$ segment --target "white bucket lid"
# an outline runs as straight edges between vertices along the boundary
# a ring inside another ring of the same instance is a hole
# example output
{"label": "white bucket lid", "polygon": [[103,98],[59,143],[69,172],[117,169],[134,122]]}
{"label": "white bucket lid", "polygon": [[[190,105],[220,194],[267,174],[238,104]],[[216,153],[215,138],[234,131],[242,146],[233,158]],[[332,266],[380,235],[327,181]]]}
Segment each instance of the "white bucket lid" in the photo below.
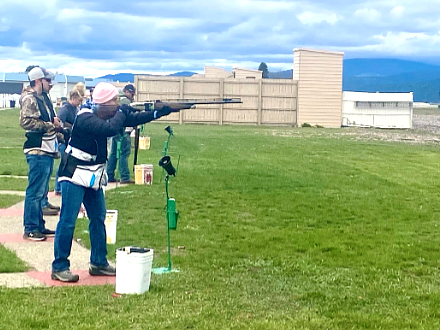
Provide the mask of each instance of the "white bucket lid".
{"label": "white bucket lid", "polygon": [[133,253],[146,253],[150,252],[151,249],[147,248],[135,247],[129,246],[127,247],[122,247],[117,249],[116,251],[119,252],[124,252],[128,254]]}

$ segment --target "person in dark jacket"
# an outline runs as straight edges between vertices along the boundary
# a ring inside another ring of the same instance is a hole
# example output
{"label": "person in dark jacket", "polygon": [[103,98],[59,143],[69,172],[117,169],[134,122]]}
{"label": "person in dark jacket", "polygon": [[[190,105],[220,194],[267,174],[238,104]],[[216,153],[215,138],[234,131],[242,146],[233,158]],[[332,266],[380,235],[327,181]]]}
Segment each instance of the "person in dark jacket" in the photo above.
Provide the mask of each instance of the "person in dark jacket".
{"label": "person in dark jacket", "polygon": [[89,275],[114,276],[116,272],[115,268],[110,265],[106,257],[107,253],[105,224],[106,210],[104,195],[102,186],[107,184],[107,175],[105,171],[107,156],[107,138],[116,135],[123,127],[140,125],[181,109],[172,109],[168,107],[155,111],[131,112],[128,105],[118,106],[118,90],[110,83],[99,83],[94,90],[94,101],[96,105],[92,109],[84,108],[79,111],[74,122],[70,140],[60,164],[59,180],[61,184],[62,202],[60,217],[56,230],[54,245],[54,260],[52,264],[51,279],[67,282],[78,282],[79,275],[71,273],[69,260],[76,219],[82,203],[84,204],[89,220],[89,231],[91,248]]}
{"label": "person in dark jacket", "polygon": [[[62,107],[58,110],[58,116],[64,129],[66,133],[65,138],[65,143],[60,143],[58,148],[61,156],[64,154],[72,128],[77,113],[79,109],[78,107],[82,104],[85,96],[82,91],[82,89],[78,89],[74,87],[69,93],[69,98],[68,102],[64,103]],[[55,184],[55,195],[61,195],[61,186],[58,181],[59,175],[59,167],[56,173]]]}
{"label": "person in dark jacket", "polygon": [[[130,179],[130,173],[128,161],[131,151],[131,134],[134,129],[133,127],[126,127],[124,131],[121,132],[117,135],[111,138],[111,150],[108,159],[106,171],[107,171],[109,182],[116,182],[115,173],[117,164],[118,166],[120,177],[120,184],[131,184],[136,182]],[[131,84],[127,84],[123,90],[125,97],[120,98],[120,104],[129,104],[133,102],[136,91],[135,87]],[[119,163],[118,160],[118,143],[120,147],[119,154]]]}
{"label": "person in dark jacket", "polygon": [[93,94],[94,88],[92,88],[94,87],[90,88],[89,92],[90,96],[86,101],[85,103],[80,106],[80,109],[85,108],[92,108],[93,105],[94,107]]}

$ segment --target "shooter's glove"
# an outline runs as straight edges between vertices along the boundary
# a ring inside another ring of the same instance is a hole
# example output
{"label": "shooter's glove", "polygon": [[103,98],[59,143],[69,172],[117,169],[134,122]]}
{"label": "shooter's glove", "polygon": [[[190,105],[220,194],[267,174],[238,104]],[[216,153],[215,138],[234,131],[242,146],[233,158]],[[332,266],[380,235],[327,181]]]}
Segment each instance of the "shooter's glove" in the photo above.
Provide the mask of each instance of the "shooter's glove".
{"label": "shooter's glove", "polygon": [[179,112],[181,109],[172,108],[168,106],[163,106],[163,107],[157,110],[154,110],[154,119],[157,119],[163,116],[166,116],[173,112]]}

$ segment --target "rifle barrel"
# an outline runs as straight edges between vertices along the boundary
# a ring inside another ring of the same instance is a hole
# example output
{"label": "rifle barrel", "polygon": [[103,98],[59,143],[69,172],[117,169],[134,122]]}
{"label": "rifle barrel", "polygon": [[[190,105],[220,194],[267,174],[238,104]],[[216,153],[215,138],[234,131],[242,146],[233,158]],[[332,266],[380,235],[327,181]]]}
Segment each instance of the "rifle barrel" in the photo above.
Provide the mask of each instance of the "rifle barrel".
{"label": "rifle barrel", "polygon": [[242,103],[241,99],[239,98],[216,98],[212,99],[177,99],[159,100],[155,102],[160,103],[175,103],[194,104],[216,104],[237,103]]}
{"label": "rifle barrel", "polygon": [[238,103],[242,103],[241,98],[215,98],[211,99],[178,99],[156,100],[140,102],[137,102],[131,103],[131,106],[142,106],[147,103],[160,104],[179,104],[186,105],[209,104],[225,104]]}

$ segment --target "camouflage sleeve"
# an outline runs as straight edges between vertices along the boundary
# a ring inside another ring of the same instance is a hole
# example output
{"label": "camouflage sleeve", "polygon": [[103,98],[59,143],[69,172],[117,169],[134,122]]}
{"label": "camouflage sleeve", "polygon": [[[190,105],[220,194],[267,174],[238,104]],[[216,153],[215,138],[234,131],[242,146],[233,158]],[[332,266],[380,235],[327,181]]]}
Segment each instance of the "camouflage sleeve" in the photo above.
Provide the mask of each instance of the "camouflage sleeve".
{"label": "camouflage sleeve", "polygon": [[62,133],[57,133],[57,139],[59,143],[63,144],[67,144],[67,140],[66,142],[65,137]]}
{"label": "camouflage sleeve", "polygon": [[38,108],[38,105],[34,97],[28,97],[23,99],[20,114],[20,125],[23,129],[27,130],[42,131],[47,132],[51,134],[54,130],[54,125],[50,122],[45,122],[40,119],[40,112]]}

